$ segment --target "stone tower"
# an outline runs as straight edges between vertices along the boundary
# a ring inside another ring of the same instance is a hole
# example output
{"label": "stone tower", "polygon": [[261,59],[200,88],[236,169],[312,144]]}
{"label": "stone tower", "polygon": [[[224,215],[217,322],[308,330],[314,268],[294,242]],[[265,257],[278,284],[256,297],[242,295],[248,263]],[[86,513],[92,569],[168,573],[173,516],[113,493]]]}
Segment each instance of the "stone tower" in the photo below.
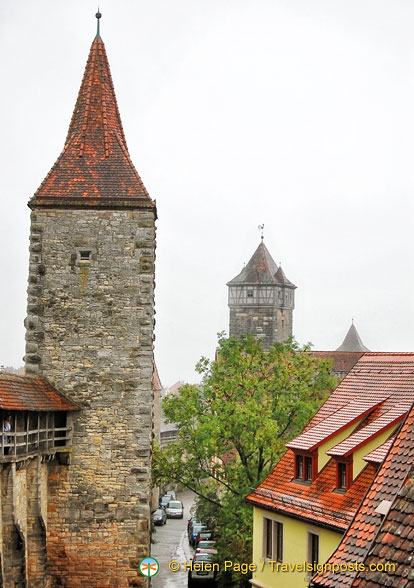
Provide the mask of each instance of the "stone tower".
{"label": "stone tower", "polygon": [[73,448],[67,464],[51,461],[48,469],[47,568],[55,586],[92,588],[102,586],[122,587],[147,586],[147,580],[138,573],[138,561],[149,554],[149,528],[152,403],[154,301],[155,207],[130,158],[121,122],[105,48],[98,32],[91,46],[86,68],[62,153],[29,203],[31,210],[30,259],[26,332],[26,374],[41,374],[82,409],[73,425]]}
{"label": "stone tower", "polygon": [[295,286],[286,277],[281,266],[277,266],[262,240],[249,262],[238,275],[227,284],[229,291],[230,324],[229,334],[238,336],[249,333],[262,340],[264,347],[268,348],[278,341],[283,341],[292,336],[292,330]]}

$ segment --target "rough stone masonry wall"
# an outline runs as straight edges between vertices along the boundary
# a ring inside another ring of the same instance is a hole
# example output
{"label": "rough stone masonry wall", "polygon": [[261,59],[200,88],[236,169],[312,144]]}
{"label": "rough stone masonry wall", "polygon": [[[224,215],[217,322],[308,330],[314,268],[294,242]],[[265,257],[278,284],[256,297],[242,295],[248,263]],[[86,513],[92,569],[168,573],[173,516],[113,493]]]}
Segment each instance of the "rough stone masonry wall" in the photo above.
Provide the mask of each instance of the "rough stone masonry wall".
{"label": "rough stone masonry wall", "polygon": [[284,341],[292,336],[292,309],[280,309],[276,307],[266,306],[241,306],[237,307],[230,307],[230,319],[229,334],[239,336],[250,333],[262,341],[263,346],[267,349],[273,345],[276,341]]}
{"label": "rough stone masonry wall", "polygon": [[43,588],[47,587],[46,572],[46,537],[45,530],[41,516],[41,496],[46,490],[46,479],[44,475],[48,465],[41,463],[41,457],[33,457],[8,464],[1,465],[1,507],[0,511],[1,525],[1,550],[2,558],[0,586],[18,588]]}
{"label": "rough stone masonry wall", "polygon": [[275,306],[249,306],[242,305],[238,306],[231,306],[230,311],[229,334],[240,337],[241,335],[249,333],[261,340],[263,345],[266,349],[270,348],[274,343],[285,341],[292,336],[293,328],[293,309],[289,308],[279,308]]}
{"label": "rough stone masonry wall", "polygon": [[[155,227],[153,210],[38,210],[32,211],[28,301],[28,316],[26,320],[26,373],[39,373],[47,377],[58,389],[80,405],[82,411],[74,418],[73,449],[70,465],[61,465],[56,461],[49,463],[47,533],[48,569],[57,586],[76,587],[112,587],[146,586],[147,582],[137,571],[138,561],[149,553],[149,527],[153,348]],[[80,260],[80,251],[91,251],[90,262]]]}

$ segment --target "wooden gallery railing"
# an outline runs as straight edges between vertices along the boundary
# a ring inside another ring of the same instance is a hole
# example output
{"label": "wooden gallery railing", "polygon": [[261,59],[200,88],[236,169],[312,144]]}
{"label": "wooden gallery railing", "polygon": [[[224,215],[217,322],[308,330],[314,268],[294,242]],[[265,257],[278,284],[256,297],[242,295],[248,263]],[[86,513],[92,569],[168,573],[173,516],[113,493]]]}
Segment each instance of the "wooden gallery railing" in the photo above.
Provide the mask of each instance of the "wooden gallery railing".
{"label": "wooden gallery railing", "polygon": [[56,427],[47,425],[42,429],[39,422],[39,427],[22,431],[10,431],[0,432],[1,450],[0,457],[10,457],[39,452],[46,452],[51,449],[66,446],[71,439],[72,427]]}

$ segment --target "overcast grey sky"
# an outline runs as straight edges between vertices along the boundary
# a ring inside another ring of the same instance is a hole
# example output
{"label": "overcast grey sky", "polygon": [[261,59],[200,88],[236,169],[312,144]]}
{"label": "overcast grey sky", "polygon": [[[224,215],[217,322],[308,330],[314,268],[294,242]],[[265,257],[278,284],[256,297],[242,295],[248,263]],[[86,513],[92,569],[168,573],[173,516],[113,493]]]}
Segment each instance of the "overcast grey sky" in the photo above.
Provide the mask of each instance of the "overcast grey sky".
{"label": "overcast grey sky", "polygon": [[[414,58],[414,3],[409,0],[157,0],[150,1],[100,0],[101,25],[131,158],[158,207],[156,282],[156,357],[162,382],[168,385],[179,379],[197,381],[193,367],[202,354],[213,357],[217,331],[228,330],[227,281],[239,273],[259,243],[258,224],[265,223],[265,242],[276,262],[281,261],[287,277],[297,285],[294,332],[300,343],[311,341],[317,350],[334,349],[341,343],[353,316],[364,344],[372,350],[413,351]],[[0,96],[2,120],[0,195],[0,307],[1,311],[0,364],[22,366],[28,258],[29,211],[26,204],[62,150],[96,24],[96,1],[2,0],[0,6],[0,53],[3,91]]]}

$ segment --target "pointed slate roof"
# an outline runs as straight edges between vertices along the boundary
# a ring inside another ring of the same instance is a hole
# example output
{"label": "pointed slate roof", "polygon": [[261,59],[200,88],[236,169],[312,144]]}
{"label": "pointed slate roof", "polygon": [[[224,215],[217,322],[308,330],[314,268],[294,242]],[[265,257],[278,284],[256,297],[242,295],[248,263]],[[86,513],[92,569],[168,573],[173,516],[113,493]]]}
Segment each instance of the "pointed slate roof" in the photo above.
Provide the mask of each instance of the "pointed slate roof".
{"label": "pointed slate roof", "polygon": [[249,284],[253,285],[258,284],[268,285],[277,284],[282,284],[293,288],[297,288],[286,277],[282,269],[274,261],[268,250],[262,241],[259,245],[248,263],[237,276],[227,283],[227,285]]}
{"label": "pointed slate roof", "polygon": [[63,151],[30,202],[28,206],[110,206],[155,207],[130,158],[120,117],[104,43],[98,34],[92,43],[83,78],[70,124]]}
{"label": "pointed slate roof", "polygon": [[344,340],[340,347],[337,348],[336,351],[353,352],[369,352],[370,350],[364,346],[355,326],[353,322],[352,322],[351,326],[348,331]]}

